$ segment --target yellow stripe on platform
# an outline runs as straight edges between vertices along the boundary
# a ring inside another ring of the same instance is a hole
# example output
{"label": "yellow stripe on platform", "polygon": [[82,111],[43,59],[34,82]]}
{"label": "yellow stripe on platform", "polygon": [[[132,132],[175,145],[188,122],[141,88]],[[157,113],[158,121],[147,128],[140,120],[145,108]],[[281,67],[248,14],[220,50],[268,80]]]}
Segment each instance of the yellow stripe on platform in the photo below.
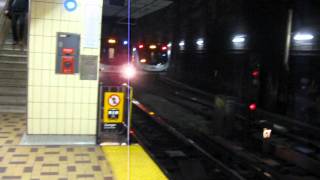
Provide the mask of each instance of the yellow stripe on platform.
{"label": "yellow stripe on platform", "polygon": [[129,180],[128,173],[128,149],[130,152],[130,180],[166,180],[168,179],[163,173],[157,165],[148,155],[140,145],[130,145],[130,149],[126,146],[103,146],[102,149],[105,155],[111,166],[115,180]]}

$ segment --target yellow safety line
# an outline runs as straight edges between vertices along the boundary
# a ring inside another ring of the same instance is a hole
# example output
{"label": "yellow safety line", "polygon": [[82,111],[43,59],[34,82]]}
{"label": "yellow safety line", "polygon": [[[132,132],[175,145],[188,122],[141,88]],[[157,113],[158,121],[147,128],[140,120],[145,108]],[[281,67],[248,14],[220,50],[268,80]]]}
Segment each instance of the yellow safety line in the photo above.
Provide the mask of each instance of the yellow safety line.
{"label": "yellow safety line", "polygon": [[[114,176],[116,180],[128,180],[126,179],[135,180],[166,180],[168,179],[163,173],[157,165],[148,155],[141,146],[136,144],[137,145],[130,145],[129,149],[130,153],[130,166],[128,167],[128,146],[103,146],[102,149],[106,157],[110,164],[113,171]],[[128,170],[129,167],[129,172]]]}

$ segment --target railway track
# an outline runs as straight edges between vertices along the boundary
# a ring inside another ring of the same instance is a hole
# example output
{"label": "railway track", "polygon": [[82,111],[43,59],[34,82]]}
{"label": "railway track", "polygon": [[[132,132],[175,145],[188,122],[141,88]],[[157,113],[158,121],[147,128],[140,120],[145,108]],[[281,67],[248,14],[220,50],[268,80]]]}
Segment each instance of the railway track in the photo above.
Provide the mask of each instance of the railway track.
{"label": "railway track", "polygon": [[[292,144],[305,146],[316,145],[316,142],[307,140],[298,136],[292,135],[275,130],[271,142],[267,142],[273,150],[272,154],[267,155],[263,154],[261,150],[253,149],[248,149],[218,136],[214,137],[209,137],[199,132],[193,130],[193,134],[187,133],[187,136],[199,144],[208,148],[207,150],[213,157],[225,156],[224,152],[229,152],[232,160],[228,159],[220,158],[221,162],[228,164],[233,164],[231,167],[244,177],[248,179],[282,179],[318,179],[319,175],[318,171],[319,167],[319,161],[315,160],[314,161],[315,153],[304,154],[303,152],[297,152],[297,149],[293,148]],[[167,100],[188,109],[193,112],[201,115],[207,118],[212,118],[210,113],[203,111],[203,108],[199,111],[193,107],[188,106],[184,101],[188,101],[193,103],[197,103],[208,110],[209,111],[213,108],[211,104],[201,100],[201,98],[197,98],[189,95],[184,95],[185,92],[177,91],[177,88],[172,88],[170,95],[162,93],[162,97],[166,97]],[[259,136],[259,130],[253,130],[251,133],[256,136],[252,138],[257,145],[261,145],[264,141]],[[169,123],[175,127],[180,127],[171,121]],[[240,121],[248,121],[247,117],[239,116],[239,117],[245,118]],[[247,167],[243,168],[243,163],[247,164]],[[254,127],[259,129],[259,124],[258,126]],[[259,175],[259,178],[253,177]],[[182,101],[179,98],[184,100]]]}
{"label": "railway track", "polygon": [[[184,173],[178,166],[182,163],[177,162],[175,158],[184,162],[183,164],[198,164],[199,167],[191,168],[192,169],[200,170],[200,175],[207,175],[202,179],[248,179],[252,180],[261,179],[283,179],[281,180],[289,179],[282,175],[272,170],[267,164],[262,162],[262,159],[245,151],[240,147],[234,145],[216,136],[214,141],[204,136],[201,141],[199,136],[194,136],[190,134],[181,133],[167,123],[161,117],[152,115],[150,118],[145,113],[144,117],[133,117],[133,125],[138,140],[150,153],[159,164],[163,167],[176,167],[165,170],[166,174],[174,174],[170,177],[173,179],[188,179],[180,174],[186,174],[191,179],[200,179],[202,178],[189,176],[191,175],[190,169]],[[146,109],[143,105],[138,105],[139,110],[135,109],[134,114],[136,115],[140,112],[148,113],[150,110]],[[268,159],[263,160],[268,161]]]}
{"label": "railway track", "polygon": [[148,110],[141,106],[136,104],[133,109],[133,121],[132,125],[134,130],[134,136],[138,141],[149,153],[160,166],[165,173],[170,179],[177,180],[192,180],[196,179],[203,180],[212,180],[210,179],[224,180],[228,179],[233,180],[243,180],[247,179],[243,177],[235,171],[224,164],[214,157],[191,140],[186,137],[167,124],[162,121],[160,117],[148,114]]}
{"label": "railway track", "polygon": [[[226,170],[239,175],[243,179],[262,179],[269,179],[290,180],[297,179],[302,180],[306,178],[312,180],[316,180],[316,177],[307,175],[307,172],[296,166],[283,160],[269,157],[262,157],[260,153],[256,152],[250,152],[241,147],[236,145],[232,142],[218,136],[210,138],[197,132],[192,132],[198,135],[177,132],[177,130],[168,124],[164,120],[157,116],[150,119],[151,118],[134,117],[133,125],[136,130],[136,136],[146,149],[148,149],[156,161],[163,167],[175,167],[164,171],[168,174],[173,174],[173,179],[186,179],[180,175],[185,173],[175,166],[180,163],[173,158],[184,159],[185,164],[194,164],[194,161],[201,162],[201,168],[198,167],[193,169],[203,169],[203,172],[209,172],[204,179],[232,179],[230,178],[220,174]],[[214,164],[218,162],[218,166],[214,165],[208,166],[210,163],[210,157],[214,159]],[[195,149],[202,155],[190,153],[190,149]],[[190,157],[196,158],[191,161],[185,159],[190,159]],[[239,179],[238,175],[232,178]],[[133,114],[137,114],[137,110],[135,110]],[[190,179],[200,179],[193,177]],[[190,171],[185,172],[189,175]],[[203,161],[209,161],[209,162],[203,163]],[[145,113],[149,111],[145,109]],[[206,163],[206,167],[202,165]],[[223,166],[223,170],[219,169]]]}

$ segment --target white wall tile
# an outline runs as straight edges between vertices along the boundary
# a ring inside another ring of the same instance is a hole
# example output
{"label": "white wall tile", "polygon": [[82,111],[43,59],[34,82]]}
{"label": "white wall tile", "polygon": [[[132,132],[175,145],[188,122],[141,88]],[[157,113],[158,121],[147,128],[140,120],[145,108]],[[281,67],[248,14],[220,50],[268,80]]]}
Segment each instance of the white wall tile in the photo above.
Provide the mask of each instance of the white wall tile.
{"label": "white wall tile", "polygon": [[76,119],[75,120],[73,123],[73,127],[72,132],[74,134],[81,134],[81,121]]}
{"label": "white wall tile", "polygon": [[82,104],[80,105],[81,113],[80,118],[83,119],[88,119],[89,115],[89,113],[88,113],[89,111],[88,107],[89,108],[88,104]]}
{"label": "white wall tile", "polygon": [[[56,51],[56,36],[57,32],[61,32],[84,33],[83,20],[84,0],[79,1],[79,6],[77,10],[73,12],[67,12],[63,7],[63,0],[33,0],[31,3],[31,19],[29,43],[29,52],[28,109],[28,133],[33,134],[96,134],[95,130],[96,104],[91,104],[97,102],[97,93],[98,81],[81,81],[79,75],[63,75],[55,73]],[[99,56],[100,50],[96,49],[81,48],[81,54],[94,55]]]}
{"label": "white wall tile", "polygon": [[57,98],[58,94],[57,96],[58,92],[57,89],[59,88],[56,87],[52,87],[48,88],[49,90],[49,103],[53,104],[51,103],[56,103],[57,102]]}
{"label": "white wall tile", "polygon": [[73,107],[74,107],[73,110],[73,118],[78,119],[80,119],[81,113],[81,108],[80,104],[74,104]]}
{"label": "white wall tile", "polygon": [[[35,134],[41,134],[41,124],[40,119],[29,119],[28,121],[28,127],[29,126],[33,126],[28,128],[32,129],[32,132],[28,132],[28,133]],[[29,123],[29,122],[33,122],[31,123]]]}
{"label": "white wall tile", "polygon": [[56,118],[57,120],[57,104],[55,103],[49,103],[49,106],[48,117],[51,121],[51,118],[54,122]]}
{"label": "white wall tile", "polygon": [[49,97],[50,99],[49,94],[49,88],[43,87],[41,87],[41,97],[40,101],[43,103],[48,103],[49,101]]}
{"label": "white wall tile", "polygon": [[40,120],[39,118],[40,128],[41,128],[40,131],[41,134],[48,134],[49,127],[48,122],[49,124],[49,120],[47,119],[41,118]]}
{"label": "white wall tile", "polygon": [[57,120],[55,119],[49,119],[48,122],[48,133],[51,134],[56,134],[57,132]]}
{"label": "white wall tile", "polygon": [[65,103],[66,102],[65,95],[65,87],[58,87],[57,102],[61,103]]}
{"label": "white wall tile", "polygon": [[[35,86],[31,89],[34,91],[28,93],[32,93],[32,102],[40,102],[41,100],[41,87]],[[37,107],[32,107],[35,108]]]}
{"label": "white wall tile", "polygon": [[64,123],[65,129],[65,133],[68,134],[72,134],[73,130],[73,120],[71,119],[67,119],[67,121],[66,119]]}
{"label": "white wall tile", "polygon": [[88,107],[89,110],[88,119],[96,119],[97,117],[97,105],[95,104],[90,104]]}
{"label": "white wall tile", "polygon": [[68,119],[72,119],[73,117],[73,106],[74,105],[70,104],[67,103],[65,107],[65,118]]}
{"label": "white wall tile", "polygon": [[31,35],[40,36],[44,35],[44,20],[40,19],[34,19],[35,23],[33,26],[34,28],[34,34]]}
{"label": "white wall tile", "polygon": [[62,103],[58,103],[57,106],[57,118],[60,119],[64,119],[65,117],[65,108],[66,104]]}
{"label": "white wall tile", "polygon": [[56,121],[57,123],[56,122],[57,126],[57,134],[66,134],[65,129],[66,129],[65,126],[64,121],[66,120],[62,119],[59,119]]}
{"label": "white wall tile", "polygon": [[89,125],[88,126],[88,133],[93,134],[97,133],[96,132],[96,121],[94,120],[95,121],[90,121]]}
{"label": "white wall tile", "polygon": [[65,101],[68,103],[72,103],[73,101],[73,94],[74,96],[73,92],[73,88],[69,87],[67,88],[65,88]]}
{"label": "white wall tile", "polygon": [[40,115],[41,113],[40,118],[43,119],[47,119],[49,114],[49,104],[47,103],[43,103],[39,104],[41,105],[40,109],[41,109]]}
{"label": "white wall tile", "polygon": [[40,103],[33,103],[31,107],[32,107],[32,118],[37,119],[41,118],[41,107]]}

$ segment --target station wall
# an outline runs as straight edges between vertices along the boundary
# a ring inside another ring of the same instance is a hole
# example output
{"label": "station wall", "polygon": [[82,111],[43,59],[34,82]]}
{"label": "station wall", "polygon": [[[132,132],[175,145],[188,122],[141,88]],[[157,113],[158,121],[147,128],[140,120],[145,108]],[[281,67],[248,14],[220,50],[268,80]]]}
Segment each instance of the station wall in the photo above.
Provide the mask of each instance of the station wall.
{"label": "station wall", "polygon": [[[83,38],[85,34],[85,30],[84,26],[85,22],[85,5],[90,2],[86,0],[77,0],[77,9],[69,13],[64,7],[63,0],[31,0],[30,19],[29,42],[28,80],[28,134],[69,134],[94,135],[96,131],[97,97],[98,95],[98,80],[80,80],[79,74],[71,75],[55,74],[56,50],[56,42],[57,32],[61,32],[76,33],[81,35],[80,55],[97,55],[99,63],[100,45],[96,48],[85,48],[83,42]],[[102,6],[103,0],[90,1],[91,5],[93,2],[99,11],[91,13],[98,13],[102,18]],[[96,29],[100,42],[101,18],[98,22],[93,22],[99,24],[99,28]]]}

